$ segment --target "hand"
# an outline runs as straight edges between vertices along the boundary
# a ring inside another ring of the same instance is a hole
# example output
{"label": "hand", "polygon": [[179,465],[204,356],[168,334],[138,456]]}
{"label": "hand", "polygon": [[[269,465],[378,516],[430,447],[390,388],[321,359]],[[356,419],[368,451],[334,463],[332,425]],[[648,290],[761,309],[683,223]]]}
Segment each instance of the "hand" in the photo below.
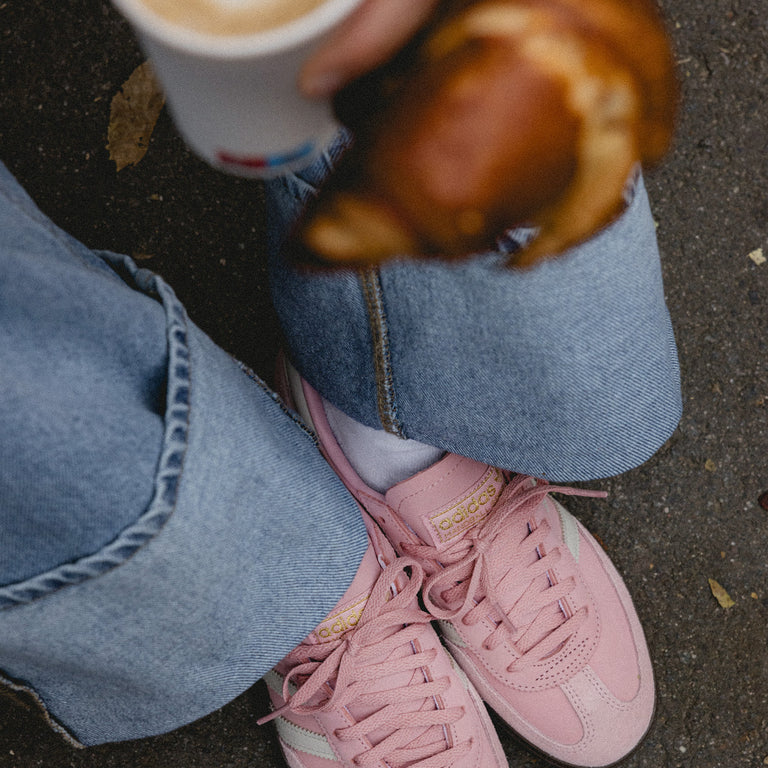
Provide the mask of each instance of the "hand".
{"label": "hand", "polygon": [[329,97],[351,80],[385,62],[422,26],[437,4],[438,0],[363,0],[325,45],[307,61],[301,73],[299,83],[303,92],[310,97]]}

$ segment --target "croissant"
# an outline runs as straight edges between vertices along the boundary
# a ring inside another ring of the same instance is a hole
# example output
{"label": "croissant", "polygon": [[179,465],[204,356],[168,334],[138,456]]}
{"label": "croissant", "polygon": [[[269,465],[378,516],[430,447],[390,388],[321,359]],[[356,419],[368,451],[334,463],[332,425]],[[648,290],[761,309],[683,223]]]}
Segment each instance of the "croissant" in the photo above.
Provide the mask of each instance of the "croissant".
{"label": "croissant", "polygon": [[296,253],[299,262],[318,265],[365,265],[404,255],[456,259],[491,248],[505,231],[520,225],[535,227],[539,235],[510,259],[518,267],[558,254],[593,235],[622,212],[628,179],[637,165],[656,165],[670,145],[675,121],[677,86],[670,43],[653,0],[467,0],[442,5],[438,16],[387,65],[347,86],[335,99],[336,115],[351,130],[354,141],[299,223]]}

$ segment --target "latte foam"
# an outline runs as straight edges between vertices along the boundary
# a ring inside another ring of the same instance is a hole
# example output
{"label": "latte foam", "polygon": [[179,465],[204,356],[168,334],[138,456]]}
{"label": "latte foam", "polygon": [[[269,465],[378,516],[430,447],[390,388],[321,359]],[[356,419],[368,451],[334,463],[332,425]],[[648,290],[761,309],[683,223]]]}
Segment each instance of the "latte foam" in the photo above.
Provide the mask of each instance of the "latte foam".
{"label": "latte foam", "polygon": [[276,28],[294,21],[322,4],[326,0],[140,0],[152,12],[173,24],[196,32],[220,36],[236,36],[253,34]]}

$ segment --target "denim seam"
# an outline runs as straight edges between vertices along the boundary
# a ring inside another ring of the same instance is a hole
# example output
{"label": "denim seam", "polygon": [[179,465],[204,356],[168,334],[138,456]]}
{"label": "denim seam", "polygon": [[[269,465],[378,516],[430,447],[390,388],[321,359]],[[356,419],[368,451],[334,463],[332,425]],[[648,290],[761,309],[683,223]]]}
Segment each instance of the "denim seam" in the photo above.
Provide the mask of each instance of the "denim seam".
{"label": "denim seam", "polygon": [[359,271],[360,280],[366,304],[372,340],[374,370],[377,393],[377,406],[380,423],[385,430],[400,437],[405,436],[398,418],[395,402],[395,392],[390,351],[387,320],[383,300],[383,291],[378,270],[374,268],[366,268]]}
{"label": "denim seam", "polygon": [[63,588],[79,584],[110,571],[124,563],[160,532],[174,511],[186,453],[190,411],[190,355],[187,340],[187,320],[185,311],[173,292],[160,278],[146,270],[139,270],[128,257],[104,254],[112,259],[121,260],[120,264],[143,289],[160,297],[166,309],[166,328],[168,343],[168,381],[163,446],[155,478],[153,498],[145,512],[133,523],[125,528],[109,543],[94,553],[19,582],[0,587],[0,610],[26,604],[44,597]]}

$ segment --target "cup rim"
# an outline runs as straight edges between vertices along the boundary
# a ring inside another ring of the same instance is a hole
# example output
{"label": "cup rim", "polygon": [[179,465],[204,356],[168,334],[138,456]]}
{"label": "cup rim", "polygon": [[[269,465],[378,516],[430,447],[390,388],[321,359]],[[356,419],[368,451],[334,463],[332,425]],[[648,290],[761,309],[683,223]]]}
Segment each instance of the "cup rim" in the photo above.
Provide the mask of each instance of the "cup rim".
{"label": "cup rim", "polygon": [[281,26],[245,35],[215,35],[199,32],[170,22],[150,9],[139,0],[111,0],[115,6],[136,29],[141,34],[150,37],[157,42],[188,53],[216,58],[234,59],[272,54],[296,47],[322,35],[348,15],[363,0],[326,0],[304,15]]}

